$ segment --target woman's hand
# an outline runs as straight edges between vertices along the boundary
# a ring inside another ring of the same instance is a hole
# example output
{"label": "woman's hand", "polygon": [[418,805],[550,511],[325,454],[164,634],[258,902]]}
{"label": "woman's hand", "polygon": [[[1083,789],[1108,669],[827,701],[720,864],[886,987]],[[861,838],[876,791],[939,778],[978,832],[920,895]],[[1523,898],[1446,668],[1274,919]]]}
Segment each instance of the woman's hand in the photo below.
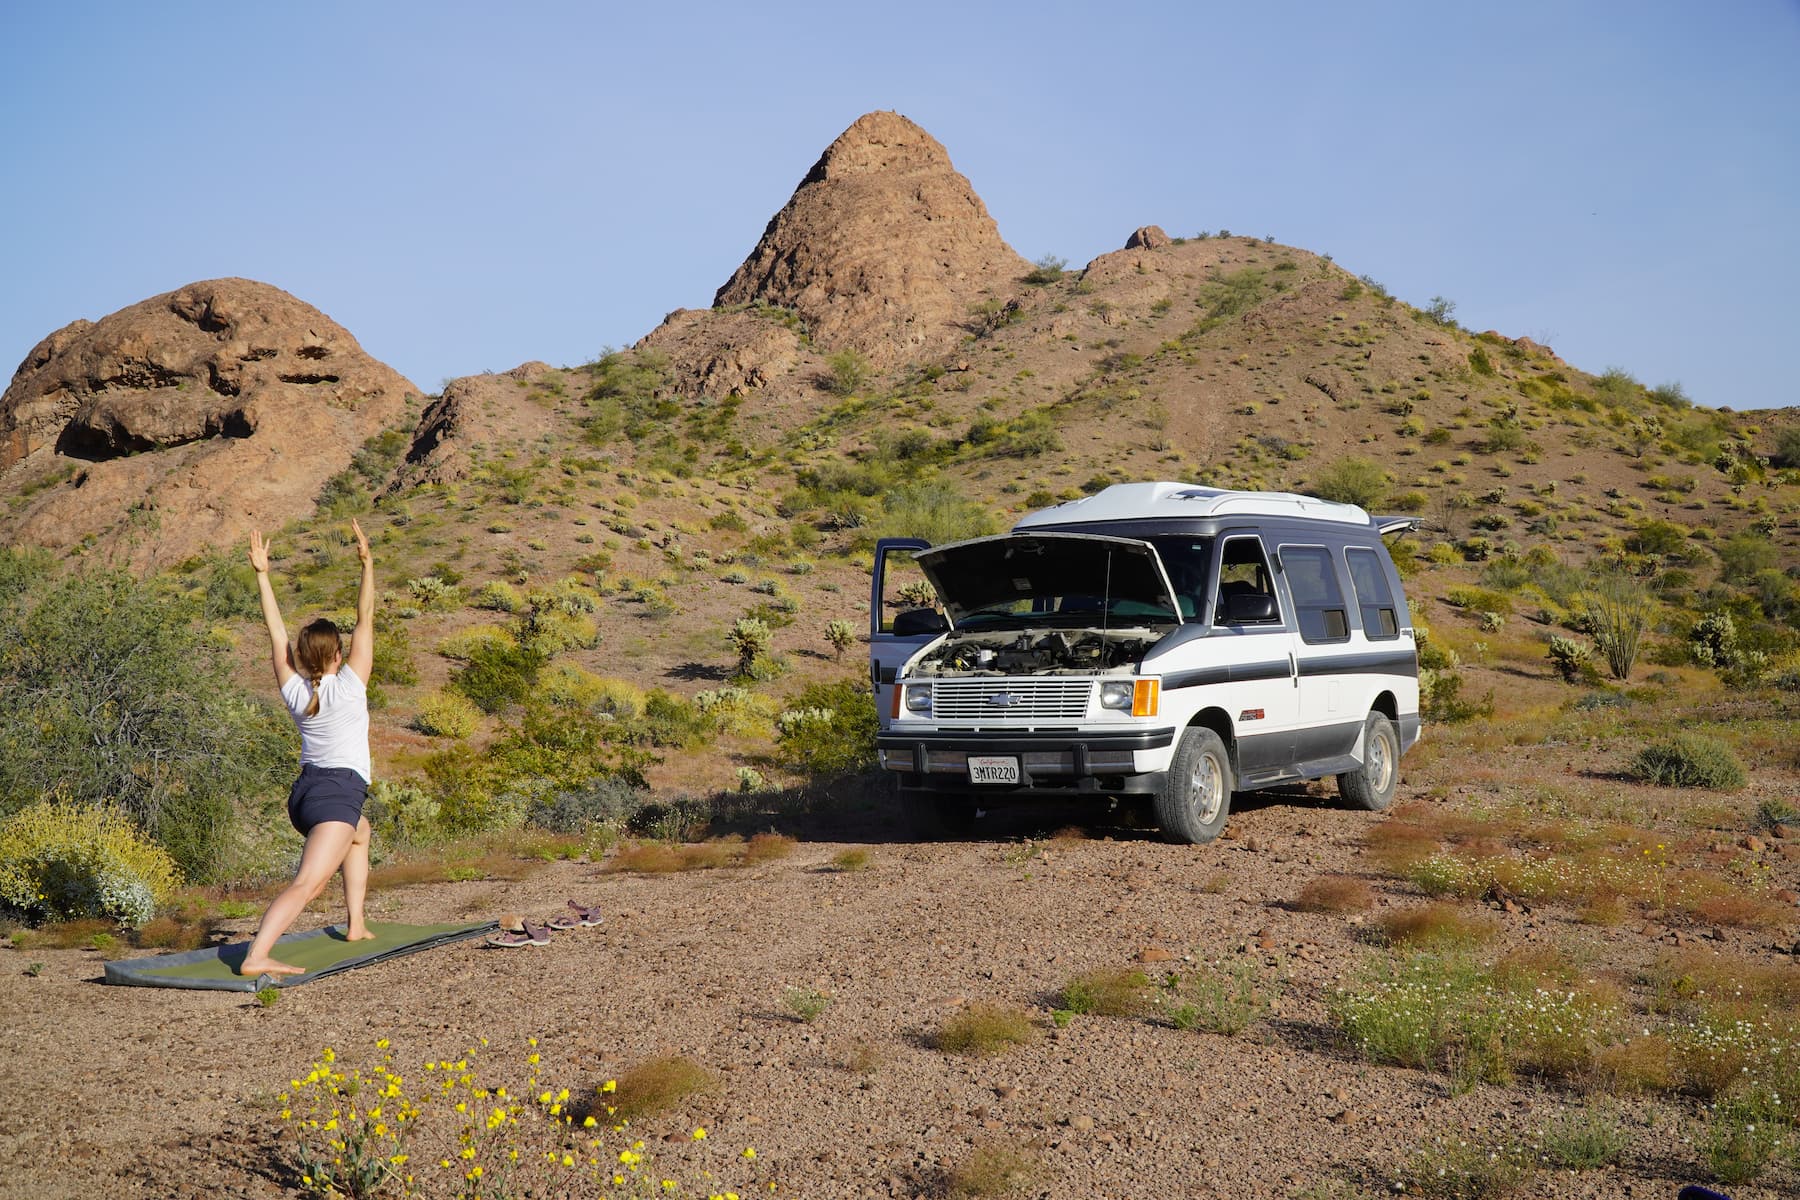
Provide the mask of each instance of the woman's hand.
{"label": "woman's hand", "polygon": [[270,570],[269,559],[269,544],[262,536],[259,531],[252,530],[250,534],[249,555],[250,562],[256,572],[260,574],[265,574]]}
{"label": "woman's hand", "polygon": [[372,564],[372,555],[368,541],[358,522],[354,518],[351,523],[356,542],[357,553],[360,560],[365,565]]}

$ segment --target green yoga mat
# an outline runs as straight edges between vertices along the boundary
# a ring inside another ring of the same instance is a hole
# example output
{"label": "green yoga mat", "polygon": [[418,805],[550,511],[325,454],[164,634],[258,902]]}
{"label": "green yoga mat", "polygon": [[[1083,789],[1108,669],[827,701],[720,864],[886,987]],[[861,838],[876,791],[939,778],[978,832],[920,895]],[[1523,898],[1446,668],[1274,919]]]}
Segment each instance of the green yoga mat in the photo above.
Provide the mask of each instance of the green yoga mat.
{"label": "green yoga mat", "polygon": [[249,950],[248,941],[186,952],[108,962],[105,966],[105,983],[119,985],[245,991],[253,992],[265,986],[289,987],[304,984],[346,970],[478,936],[497,929],[497,922],[419,925],[370,922],[375,939],[352,942],[345,939],[339,926],[284,936],[276,942],[275,958],[306,970],[304,975],[244,977],[235,972]]}

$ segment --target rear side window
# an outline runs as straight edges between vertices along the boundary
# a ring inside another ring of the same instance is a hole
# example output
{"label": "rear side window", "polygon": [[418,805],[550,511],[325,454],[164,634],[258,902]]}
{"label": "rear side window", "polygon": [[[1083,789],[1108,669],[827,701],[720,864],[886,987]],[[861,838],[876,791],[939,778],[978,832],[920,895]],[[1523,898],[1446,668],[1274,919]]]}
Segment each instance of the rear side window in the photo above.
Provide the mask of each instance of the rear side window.
{"label": "rear side window", "polygon": [[1359,609],[1361,623],[1367,637],[1373,640],[1395,639],[1399,636],[1396,608],[1388,581],[1377,554],[1373,550],[1352,548],[1345,553]]}
{"label": "rear side window", "polygon": [[1281,565],[1286,575],[1303,639],[1308,642],[1329,642],[1346,640],[1349,635],[1346,604],[1330,552],[1322,547],[1283,546],[1280,550]]}

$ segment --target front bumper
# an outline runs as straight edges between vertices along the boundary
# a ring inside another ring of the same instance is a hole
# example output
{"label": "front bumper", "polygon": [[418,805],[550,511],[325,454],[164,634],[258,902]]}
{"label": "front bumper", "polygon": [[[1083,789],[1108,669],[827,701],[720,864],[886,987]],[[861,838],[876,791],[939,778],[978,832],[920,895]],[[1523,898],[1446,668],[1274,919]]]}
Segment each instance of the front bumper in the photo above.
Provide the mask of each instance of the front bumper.
{"label": "front bumper", "polygon": [[[1006,795],[1141,794],[1157,791],[1165,771],[1139,767],[1143,758],[1165,763],[1178,731],[1171,728],[1112,733],[1069,731],[1030,733],[1011,731],[936,731],[929,733],[890,732],[877,737],[879,766],[900,774],[899,785],[904,790]],[[1016,755],[1021,763],[1019,784],[981,785],[970,783],[967,759],[971,755]]]}

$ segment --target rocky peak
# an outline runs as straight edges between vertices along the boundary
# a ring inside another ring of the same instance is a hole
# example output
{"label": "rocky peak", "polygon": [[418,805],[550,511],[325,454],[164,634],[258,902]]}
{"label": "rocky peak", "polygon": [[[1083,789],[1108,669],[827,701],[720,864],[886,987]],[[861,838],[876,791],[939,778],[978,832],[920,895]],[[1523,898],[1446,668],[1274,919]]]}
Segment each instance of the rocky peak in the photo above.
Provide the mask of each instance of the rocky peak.
{"label": "rocky peak", "polygon": [[715,307],[762,303],[796,310],[816,344],[828,349],[858,349],[879,367],[945,348],[961,337],[971,304],[1010,293],[1030,265],[1005,243],[987,209],[966,178],[955,170],[944,147],[915,123],[894,112],[874,112],[861,117],[830,145],[806,175],[787,205],[771,219],[758,245],[715,296]]}

